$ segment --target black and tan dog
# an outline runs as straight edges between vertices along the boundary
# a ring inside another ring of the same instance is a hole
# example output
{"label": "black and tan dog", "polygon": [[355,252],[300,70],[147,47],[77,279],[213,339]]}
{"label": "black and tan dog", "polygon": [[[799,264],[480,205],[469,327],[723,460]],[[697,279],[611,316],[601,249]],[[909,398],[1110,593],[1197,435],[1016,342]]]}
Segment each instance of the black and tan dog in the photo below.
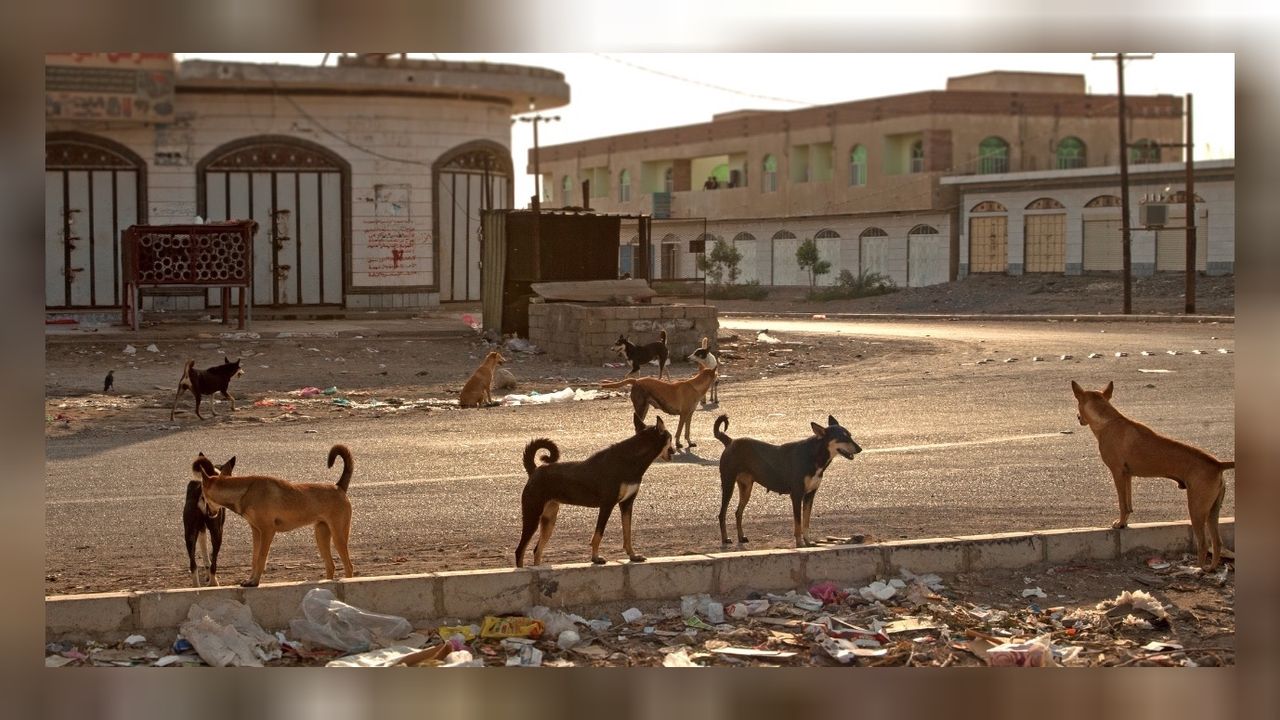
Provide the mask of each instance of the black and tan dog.
{"label": "black and tan dog", "polygon": [[[688,359],[703,368],[719,369],[719,360],[711,351],[709,345],[709,338],[703,337],[700,348],[689,355]],[[719,376],[717,375],[708,392],[702,399],[703,405],[712,404],[718,404],[718,388]]]}
{"label": "black and tan dog", "polygon": [[691,419],[700,398],[704,396],[716,379],[716,368],[703,368],[696,375],[681,381],[666,381],[651,377],[635,378],[629,377],[617,382],[601,382],[600,387],[606,390],[626,386],[631,386],[630,396],[635,414],[641,421],[646,416],[649,405],[669,414],[678,415],[679,419],[675,435],[677,448],[682,447],[679,440],[683,428],[687,447],[696,447],[690,438]]}
{"label": "black and tan dog", "polygon": [[[631,437],[602,450],[581,461],[559,462],[559,449],[551,439],[539,438],[532,441],[524,449],[523,462],[528,478],[521,497],[522,519],[522,535],[515,552],[516,567],[523,567],[526,547],[535,530],[541,531],[534,549],[534,564],[540,564],[555,526],[560,504],[599,508],[596,526],[591,542],[592,563],[601,564],[607,562],[599,555],[599,544],[614,506],[620,507],[624,549],[632,563],[646,560],[634,551],[631,540],[631,523],[632,509],[643,475],[656,459],[669,460],[672,452],[671,437],[659,416],[654,426],[645,426],[640,418],[632,416],[636,433]],[[541,465],[534,464],[538,450],[545,450]]]}
{"label": "black and tan dog", "polygon": [[[343,471],[337,483],[293,483],[266,475],[232,476],[222,475],[203,454],[193,462],[192,473],[200,480],[205,501],[212,507],[226,507],[243,517],[251,526],[253,541],[252,574],[241,586],[254,587],[260,583],[274,534],[314,525],[317,546],[325,565],[327,579],[334,579],[335,566],[330,550],[330,540],[343,563],[346,577],[354,576],[348,550],[351,510],[347,490],[353,471],[353,459],[345,445],[333,445],[328,456],[328,467],[332,467],[337,457],[343,458]],[[234,464],[234,456],[226,465]]]}
{"label": "black and tan dog", "polygon": [[[183,514],[184,536],[192,581],[195,587],[202,587],[196,565],[195,550],[198,541],[211,586],[217,586],[217,560],[222,542],[225,517],[225,508],[213,506],[204,499],[201,479],[193,479],[188,482]],[[236,462],[234,458],[221,465],[214,466],[216,473],[222,476],[230,476]],[[208,460],[201,452],[196,461]]]}
{"label": "black and tan dog", "polygon": [[659,369],[657,377],[661,378],[664,374],[668,374],[666,370],[668,359],[667,335],[665,330],[659,330],[659,341],[640,346],[633,344],[623,335],[619,335],[618,339],[610,349],[615,352],[623,353],[633,367],[626,375],[639,374],[641,365],[657,359],[659,365]]}
{"label": "black and tan dog", "polygon": [[[170,419],[173,420],[178,400],[185,389],[189,390],[195,398],[195,411],[198,418],[204,419],[200,412],[200,404],[203,396],[218,393],[230,401],[232,411],[234,411],[234,399],[228,392],[229,382],[235,377],[243,375],[240,358],[233,362],[224,356],[224,363],[204,370],[196,370],[194,360],[187,360],[175,397]],[[211,399],[211,410],[216,417],[216,409],[212,406],[215,400]]]}
{"label": "black and tan dog", "polygon": [[1078,402],[1078,422],[1089,427],[1097,439],[1101,458],[1112,474],[1118,497],[1119,518],[1111,524],[1113,528],[1124,528],[1132,511],[1132,477],[1161,477],[1174,480],[1186,491],[1190,521],[1197,544],[1199,564],[1204,567],[1207,559],[1206,526],[1212,543],[1213,556],[1207,570],[1216,570],[1221,558],[1221,540],[1219,534],[1219,514],[1225,494],[1224,471],[1235,467],[1234,461],[1221,461],[1203,450],[1162,435],[1145,425],[1124,416],[1110,402],[1114,387],[1112,381],[1101,391],[1085,390],[1073,380],[1072,390]]}
{"label": "black and tan dog", "polygon": [[792,501],[794,534],[796,547],[813,546],[807,535],[814,497],[822,481],[825,470],[836,454],[851,459],[863,450],[833,416],[829,416],[827,427],[811,422],[813,435],[803,440],[777,445],[745,437],[734,439],[725,434],[729,421],[727,415],[719,415],[713,426],[714,434],[725,446],[719,461],[722,494],[719,519],[723,545],[730,542],[726,529],[726,512],[736,484],[739,494],[738,506],[735,514],[738,543],[748,543],[742,528],[743,513],[755,482],[769,491],[789,495]]}

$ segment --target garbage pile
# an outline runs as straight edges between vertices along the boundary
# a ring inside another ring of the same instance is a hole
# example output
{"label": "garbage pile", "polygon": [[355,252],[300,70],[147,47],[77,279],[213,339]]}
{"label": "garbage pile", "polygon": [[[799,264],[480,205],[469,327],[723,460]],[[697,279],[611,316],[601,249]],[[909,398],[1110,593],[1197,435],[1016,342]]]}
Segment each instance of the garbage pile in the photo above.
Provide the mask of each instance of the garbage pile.
{"label": "garbage pile", "polygon": [[[174,645],[163,649],[148,646],[144,637],[135,634],[113,648],[92,643],[82,649],[63,642],[47,645],[46,666],[75,665],[285,665],[457,667],[482,666],[823,666],[1184,666],[1234,664],[1234,647],[1204,647],[1203,634],[1185,633],[1195,647],[1183,640],[1188,614],[1168,606],[1146,589],[1126,590],[1103,602],[1050,606],[1044,593],[1009,593],[1008,603],[976,604],[962,599],[935,574],[917,575],[903,569],[900,575],[848,588],[829,581],[782,593],[751,593],[726,603],[703,593],[645,611],[638,608],[593,617],[544,606],[529,607],[520,615],[483,617],[471,622],[450,620],[430,629],[415,629],[406,619],[368,612],[337,600],[326,588],[311,589],[286,632],[268,633],[254,622],[247,606],[228,599],[193,605]],[[1217,574],[1204,574],[1192,564],[1151,560],[1146,564],[1170,582],[1194,581],[1193,590],[1221,588],[1231,567]]]}

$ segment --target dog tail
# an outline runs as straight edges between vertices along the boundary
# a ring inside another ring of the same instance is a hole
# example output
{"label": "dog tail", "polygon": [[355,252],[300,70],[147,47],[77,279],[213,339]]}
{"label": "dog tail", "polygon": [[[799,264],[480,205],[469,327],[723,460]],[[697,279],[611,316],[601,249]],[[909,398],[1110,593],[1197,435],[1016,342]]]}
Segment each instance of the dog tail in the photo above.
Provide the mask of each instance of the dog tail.
{"label": "dog tail", "polygon": [[659,330],[659,340],[663,345],[667,345],[667,334],[665,329]]}
{"label": "dog tail", "polygon": [[714,423],[713,428],[714,436],[727,447],[733,440],[723,431],[728,429],[729,422],[729,418],[727,414],[721,414]]}
{"label": "dog tail", "polygon": [[343,461],[343,472],[336,484],[338,488],[344,492],[347,491],[353,472],[353,459],[350,451],[345,445],[339,444],[335,444],[331,449],[328,455],[327,467],[332,468],[337,457],[341,457]]}
{"label": "dog tail", "polygon": [[523,464],[527,474],[532,475],[536,467],[535,457],[538,450],[546,450],[547,454],[542,456],[543,465],[554,463],[559,459],[559,450],[554,442],[546,438],[539,438],[527,443],[523,456]]}
{"label": "dog tail", "polygon": [[1220,470],[1226,470],[1235,468],[1235,461],[1219,461],[1218,463]]}
{"label": "dog tail", "polygon": [[637,378],[629,377],[617,382],[600,382],[600,388],[605,389],[617,388],[627,386],[634,385]]}

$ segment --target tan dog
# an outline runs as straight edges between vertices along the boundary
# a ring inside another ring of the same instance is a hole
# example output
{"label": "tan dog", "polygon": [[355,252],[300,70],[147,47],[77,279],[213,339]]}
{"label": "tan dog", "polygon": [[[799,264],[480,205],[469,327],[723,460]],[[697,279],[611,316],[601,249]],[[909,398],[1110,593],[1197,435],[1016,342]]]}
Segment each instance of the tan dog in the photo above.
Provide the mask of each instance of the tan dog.
{"label": "tan dog", "polygon": [[491,390],[495,370],[498,365],[505,363],[505,359],[496,351],[491,351],[466,383],[460,393],[459,400],[459,407],[465,408],[472,407],[479,407],[492,403]]}
{"label": "tan dog", "polygon": [[[343,472],[336,484],[318,483],[293,483],[266,475],[236,476],[222,475],[203,454],[193,462],[192,472],[201,482],[204,499],[213,507],[226,507],[243,517],[251,526],[253,541],[252,575],[242,586],[255,588],[261,579],[274,534],[314,525],[317,545],[326,568],[326,578],[334,579],[335,565],[330,552],[330,539],[343,562],[346,578],[354,576],[348,550],[351,510],[346,491],[353,472],[353,459],[347,447],[339,444],[332,447],[328,456],[328,468],[340,456],[343,460]],[[227,464],[234,463],[234,456]]]}
{"label": "tan dog", "polygon": [[698,403],[716,379],[716,368],[710,367],[701,369],[696,375],[681,381],[665,381],[652,377],[629,377],[617,382],[601,382],[600,387],[606,389],[630,386],[635,416],[643,421],[650,405],[671,415],[678,415],[679,419],[675,435],[677,448],[682,447],[679,440],[682,427],[688,448],[696,447],[690,437],[691,419]]}
{"label": "tan dog", "polygon": [[1113,382],[1101,391],[1088,391],[1072,380],[1072,389],[1078,401],[1078,419],[1081,425],[1088,425],[1097,438],[1102,460],[1112,473],[1117,492],[1120,515],[1111,527],[1124,528],[1132,511],[1131,482],[1133,477],[1162,477],[1175,480],[1187,493],[1189,516],[1197,544],[1199,564],[1205,566],[1207,554],[1205,534],[1207,525],[1213,548],[1213,559],[1207,570],[1217,569],[1221,555],[1221,543],[1218,526],[1220,509],[1225,493],[1224,471],[1235,467],[1234,461],[1220,461],[1204,451],[1187,444],[1161,435],[1147,426],[1126,417],[1112,406]]}

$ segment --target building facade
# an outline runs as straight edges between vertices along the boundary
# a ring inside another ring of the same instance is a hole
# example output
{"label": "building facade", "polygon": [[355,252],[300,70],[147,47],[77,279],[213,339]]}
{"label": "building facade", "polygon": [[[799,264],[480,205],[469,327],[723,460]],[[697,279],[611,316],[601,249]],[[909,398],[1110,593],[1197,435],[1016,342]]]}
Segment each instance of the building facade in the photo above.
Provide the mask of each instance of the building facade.
{"label": "building facade", "polygon": [[[232,219],[257,220],[251,304],[264,307],[333,306],[352,308],[416,307],[479,298],[480,210],[513,207],[512,115],[566,105],[570,90],[559,72],[524,66],[413,60],[382,55],[342,56],[336,67],[308,67],[212,61],[185,61],[127,54],[68,54],[46,57],[46,306],[50,309],[103,309],[121,306],[123,286],[119,232],[132,224],[174,224]],[[143,309],[199,310],[217,305],[217,291],[182,288],[144,288]]]}
{"label": "building facade", "polygon": [[[743,111],[718,115],[708,123],[613,136],[541,148],[539,161],[550,204],[590,207],[601,212],[653,213],[651,270],[654,278],[696,276],[696,240],[732,242],[743,255],[741,280],[776,286],[808,284],[794,257],[797,246],[810,237],[834,269],[819,282],[834,283],[839,270],[881,272],[902,286],[931,285],[960,277],[968,213],[962,211],[958,186],[942,180],[954,177],[991,177],[1030,172],[1065,172],[1117,165],[1116,96],[1087,94],[1082,75],[995,72],[949,79],[945,89],[788,111]],[[1177,159],[1181,155],[1159,145],[1182,141],[1182,98],[1163,96],[1128,96],[1130,159],[1135,166]],[[639,263],[625,227],[620,248],[620,272]]]}

